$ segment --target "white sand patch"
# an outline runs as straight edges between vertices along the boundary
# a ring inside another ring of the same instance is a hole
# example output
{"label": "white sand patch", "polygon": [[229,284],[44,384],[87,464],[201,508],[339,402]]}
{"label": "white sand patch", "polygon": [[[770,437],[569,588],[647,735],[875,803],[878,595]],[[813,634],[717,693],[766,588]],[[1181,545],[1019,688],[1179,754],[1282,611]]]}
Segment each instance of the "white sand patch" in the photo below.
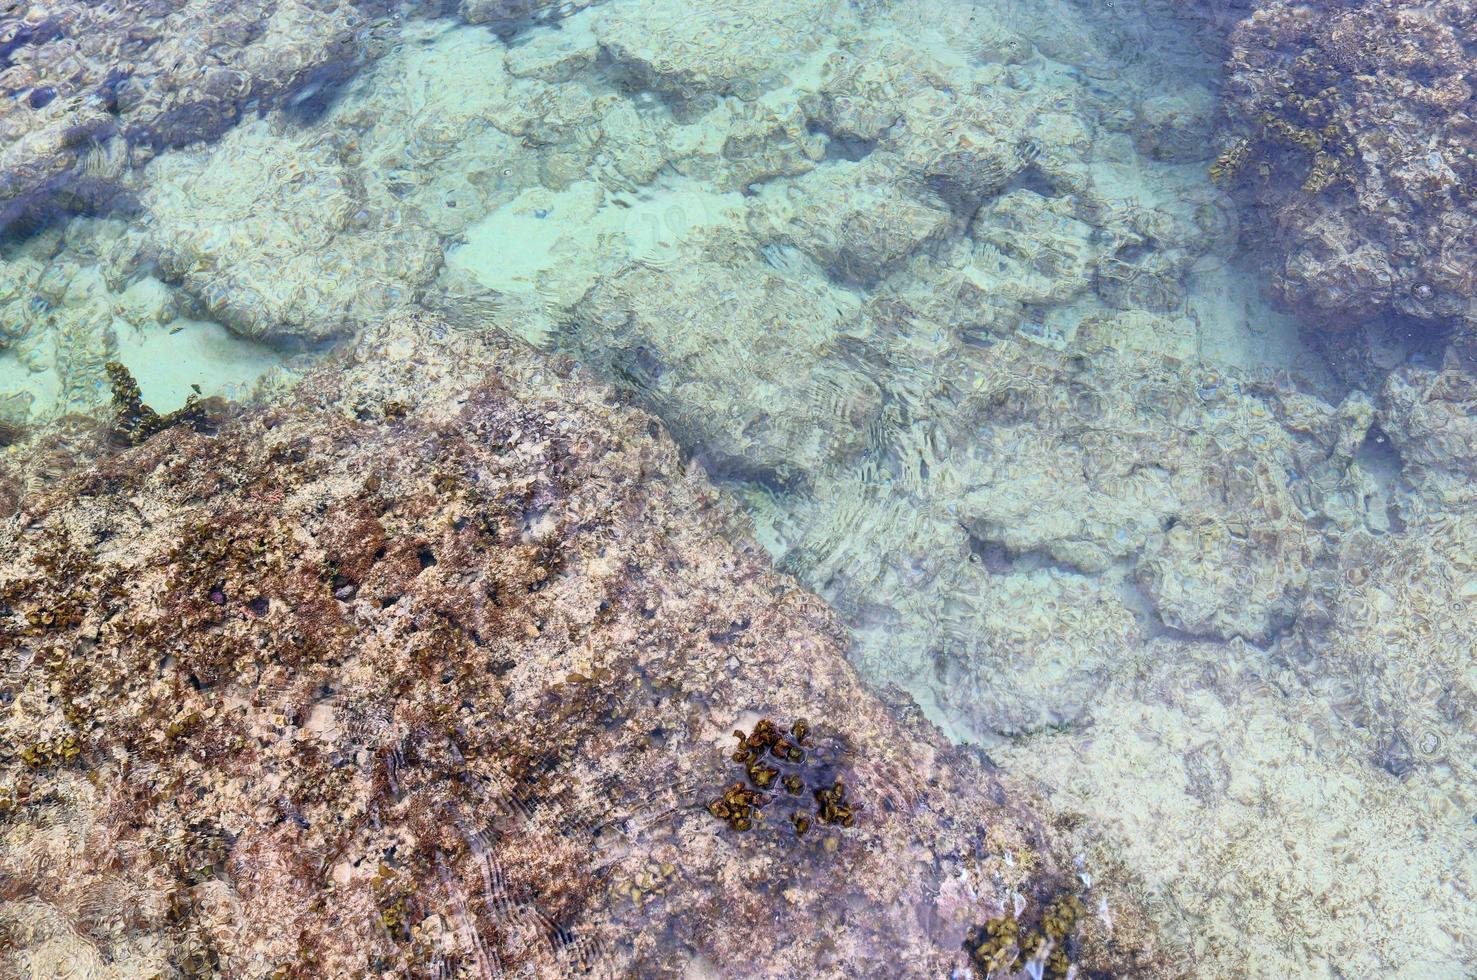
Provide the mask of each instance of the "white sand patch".
{"label": "white sand patch", "polygon": [[238,337],[215,322],[178,318],[170,324],[138,328],[117,324],[118,359],[134,374],[146,403],[162,413],[181,406],[196,384],[204,396],[222,396],[235,401],[249,398],[258,380],[272,368],[285,365],[285,358],[267,348]]}

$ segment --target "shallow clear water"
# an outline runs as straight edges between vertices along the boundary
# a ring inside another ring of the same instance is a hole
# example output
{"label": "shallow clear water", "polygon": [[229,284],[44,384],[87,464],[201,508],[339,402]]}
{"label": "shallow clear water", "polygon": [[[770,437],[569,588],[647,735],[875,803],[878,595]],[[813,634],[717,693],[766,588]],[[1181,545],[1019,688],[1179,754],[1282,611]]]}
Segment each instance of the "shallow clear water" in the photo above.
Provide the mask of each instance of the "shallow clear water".
{"label": "shallow clear water", "polygon": [[[882,3],[782,0],[738,6],[704,0],[605,0],[546,23],[473,24],[411,10],[369,26],[376,56],[334,89],[241,121],[210,142],[166,149],[130,170],[104,145],[85,162],[126,187],[130,208],[17,219],[0,245],[0,414],[19,425],[110,410],[105,361],[124,362],[157,410],[176,408],[190,393],[261,398],[347,337],[399,310],[432,309],[460,330],[500,330],[574,359],[662,419],[690,457],[733,497],[776,563],[838,608],[855,638],[853,660],[870,685],[905,689],[954,740],[977,744],[1009,772],[1031,781],[1137,875],[1161,926],[1201,976],[1463,976],[1475,969],[1472,835],[1477,783],[1465,733],[1418,707],[1436,695],[1401,688],[1402,665],[1375,667],[1368,613],[1344,603],[1331,625],[1309,625],[1307,597],[1350,572],[1341,544],[1402,535],[1401,461],[1370,428],[1369,398],[1331,370],[1303,324],[1272,301],[1240,230],[1247,216],[1207,172],[1219,149],[1220,40],[1212,26],[1152,0]],[[1452,649],[1437,678],[1472,677],[1471,647]],[[1392,333],[1392,364],[1423,354]]]}

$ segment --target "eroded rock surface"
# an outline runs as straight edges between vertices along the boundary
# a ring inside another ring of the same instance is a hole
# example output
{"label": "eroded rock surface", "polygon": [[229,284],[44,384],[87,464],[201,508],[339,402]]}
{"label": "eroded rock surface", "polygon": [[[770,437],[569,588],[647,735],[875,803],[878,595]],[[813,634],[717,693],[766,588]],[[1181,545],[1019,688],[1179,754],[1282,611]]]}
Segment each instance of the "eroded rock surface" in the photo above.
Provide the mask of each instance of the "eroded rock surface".
{"label": "eroded rock surface", "polygon": [[194,299],[204,313],[242,336],[280,345],[313,345],[349,334],[392,313],[406,310],[440,269],[442,254],[438,236],[417,211],[388,207],[374,199],[349,161],[357,163],[353,139],[295,137],[259,121],[239,127],[205,150],[173,153],[153,164],[151,188],[142,198],[151,215],[145,229],[122,240],[116,250],[127,254],[127,265],[152,267]]}
{"label": "eroded rock surface", "polygon": [[[1008,768],[1040,779],[1058,805],[1123,843],[1121,856],[1156,884],[1155,914],[1171,944],[1199,974],[1245,980],[1271,975],[1462,976],[1473,968],[1471,902],[1477,891],[1477,864],[1471,848],[1471,793],[1451,799],[1452,780],[1438,771],[1450,744],[1435,747],[1422,770],[1399,780],[1361,750],[1362,735],[1291,670],[1236,640],[1226,644],[1187,643],[1161,638],[1125,653],[1087,730],[1036,737],[995,752]],[[1401,921],[1402,928],[1371,927],[1370,922]],[[1334,909],[1365,910],[1343,916]]]}
{"label": "eroded rock surface", "polygon": [[[1362,359],[1333,386],[1235,262],[1240,215],[1205,175],[1217,151],[1205,138],[1218,58],[1177,63],[1212,34],[1165,26],[1169,3],[783,3],[735,12],[720,4],[598,5],[545,30],[521,30],[555,4],[421,4],[421,10],[487,21],[494,31],[419,20],[317,120],[278,111],[213,145],[166,153],[133,181],[147,210],[134,227],[72,221],[64,241],[32,243],[13,257],[15,289],[0,283],[0,328],[21,364],[55,363],[70,406],[97,402],[96,373],[136,324],[209,314],[246,336],[286,344],[354,333],[415,302],[435,306],[460,328],[501,327],[577,357],[661,417],[687,453],[744,498],[761,538],[786,568],[838,606],[859,637],[849,656],[869,681],[906,683],[934,717],[1044,784],[1085,834],[1097,888],[1113,863],[1100,838],[1117,836],[1185,967],[1222,976],[1298,975],[1310,963],[1356,976],[1471,973],[1471,841],[1470,517],[1471,399],[1457,372],[1361,326],[1338,334]],[[694,601],[750,615],[645,627],[617,601],[611,623],[530,655],[535,666],[487,694],[584,726],[550,744],[602,748],[581,705],[684,719],[657,756],[692,774],[735,722],[689,721],[694,681],[655,708],[608,689],[635,658],[712,667],[720,649],[744,671],[703,719],[760,699],[778,716],[801,705],[746,673],[755,622],[793,622],[790,634],[823,635],[822,621],[772,612],[733,582],[758,566],[662,572]],[[369,382],[364,419],[341,424],[395,464],[378,468],[396,496],[376,521],[431,546],[432,566],[402,549],[404,595],[329,575],[330,608],[420,658],[431,609],[465,616],[468,532],[431,526],[480,512],[454,481],[447,501],[403,489],[433,440],[420,407],[396,422],[390,381]],[[585,902],[583,879],[545,897],[517,878],[496,947],[505,967],[527,953],[517,934],[536,908],[590,943],[669,915],[680,938],[712,929],[706,876],[719,865],[696,812],[661,839],[600,836],[595,876],[644,908]],[[78,418],[38,438],[35,461],[0,482],[0,515],[74,471],[96,435]],[[410,714],[352,743],[461,779]],[[1303,148],[1277,144],[1242,171],[1253,196],[1265,162],[1271,188],[1304,182],[1314,167]],[[557,573],[507,621],[568,623],[574,587]],[[320,538],[335,518],[306,509],[339,493],[293,477],[292,518]],[[60,937],[92,912],[60,893],[25,912]],[[827,873],[786,879],[782,920],[824,901]],[[498,866],[564,817],[544,808],[526,837],[497,817]],[[1348,197],[1337,182],[1280,211],[1295,230]],[[469,859],[454,841],[445,845],[448,875],[483,921]],[[936,907],[993,902],[970,872],[939,887]],[[355,870],[348,879],[366,915],[402,918]],[[264,905],[230,851],[219,892]],[[692,961],[722,973],[733,938],[723,925]],[[653,509],[615,493],[646,521],[687,521],[665,488]],[[499,775],[521,750],[482,755],[500,799],[522,799]],[[605,626],[648,641],[646,652],[606,654]],[[1245,11],[1237,0],[1184,15],[1220,23]],[[314,434],[340,471],[366,458]],[[624,814],[625,799],[597,780],[585,796]],[[594,406],[613,443],[647,445]],[[554,867],[591,842],[578,834],[556,841]],[[49,416],[11,401],[4,417],[28,426]],[[519,469],[567,465],[581,479],[592,470],[546,453]],[[383,780],[389,764],[354,762],[352,779]],[[400,684],[354,676],[356,700]],[[815,967],[785,944],[774,970]],[[555,974],[573,962],[563,937],[549,945]],[[286,719],[309,695],[262,702]],[[292,570],[328,549],[305,538]],[[759,899],[744,898],[738,921],[757,922]],[[386,836],[420,837],[382,813]],[[686,774],[673,794],[703,803]],[[112,316],[117,338],[82,326]],[[1353,326],[1358,303],[1323,326]],[[378,646],[350,666],[388,662]],[[233,801],[210,803],[245,828]],[[630,602],[668,591],[639,583]],[[480,443],[464,457],[496,467]],[[875,864],[845,865],[869,883]],[[697,872],[671,857],[692,848]]]}
{"label": "eroded rock surface", "polygon": [[581,347],[609,365],[663,416],[687,446],[697,447],[717,471],[781,483],[802,482],[826,466],[858,455],[881,408],[878,386],[856,371],[847,351],[845,307],[824,285],[800,283],[776,274],[757,261],[756,249],[726,238],[708,243],[698,261],[676,263],[670,270],[636,266],[597,285],[575,309]]}
{"label": "eroded rock surface", "polygon": [[317,98],[348,76],[366,52],[360,38],[371,20],[390,6],[378,0],[331,0],[327,2],[247,0],[128,0],[110,4],[30,2],[8,5],[0,14],[0,207],[0,228],[47,203],[70,209],[87,210],[109,205],[121,189],[116,178],[129,167],[146,161],[162,149],[213,138],[237,122],[247,110]]}
{"label": "eroded rock surface", "polygon": [[1315,593],[1291,657],[1310,685],[1359,730],[1369,759],[1428,799],[1439,814],[1477,810],[1477,626],[1477,498],[1471,478],[1477,459],[1477,383],[1461,369],[1400,370],[1389,379],[1378,400],[1377,433],[1402,460],[1401,483],[1391,505],[1401,533],[1349,539],[1325,587]]}
{"label": "eroded rock surface", "polygon": [[1274,245],[1275,283],[1284,297],[1331,328],[1342,329],[1378,314],[1395,312],[1435,326],[1458,325],[1470,336],[1477,321],[1477,220],[1472,190],[1477,184],[1477,145],[1473,125],[1477,56],[1470,41],[1477,28],[1477,9],[1463,0],[1294,3],[1264,0],[1233,33],[1228,105],[1242,140],[1222,158],[1221,166],[1243,194],[1265,210]]}
{"label": "eroded rock surface", "polygon": [[[969,927],[1080,891],[1091,913],[1068,949],[1083,968],[1151,976],[1158,962],[1128,892],[1101,873],[1089,890],[1029,804],[975,757],[951,747],[909,707],[887,708],[858,684],[834,617],[739,537],[711,489],[685,474],[674,447],[649,416],[617,407],[556,362],[501,341],[450,334],[434,321],[401,320],[378,329],[281,403],[250,410],[211,436],[177,428],[24,495],[1,543],[0,926],[7,969],[25,973],[190,969],[339,976],[430,970],[563,976],[587,968],[620,975],[937,976],[966,967],[961,941]],[[735,779],[732,732],[762,717],[809,720],[807,777],[818,786],[840,779],[859,808],[852,827],[816,822],[803,837],[781,817],[736,832],[706,809]]]}

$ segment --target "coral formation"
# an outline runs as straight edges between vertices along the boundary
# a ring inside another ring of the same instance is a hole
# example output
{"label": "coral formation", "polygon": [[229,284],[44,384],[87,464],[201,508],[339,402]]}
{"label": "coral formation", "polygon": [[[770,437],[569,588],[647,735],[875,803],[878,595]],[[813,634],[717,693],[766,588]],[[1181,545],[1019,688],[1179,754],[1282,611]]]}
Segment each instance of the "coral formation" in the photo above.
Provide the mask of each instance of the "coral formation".
{"label": "coral formation", "polygon": [[[42,384],[27,384],[10,400],[16,420],[42,421],[60,412],[83,411],[97,407],[106,388],[105,364],[117,355],[116,338],[109,328],[114,310],[102,270],[94,263],[81,261],[76,254],[60,254],[63,243],[37,240],[22,253],[0,259],[0,328],[1,341],[28,375],[40,376],[53,371],[56,377],[54,398]],[[70,238],[75,243],[86,236],[75,233]]]}
{"label": "coral formation", "polygon": [[943,203],[922,201],[904,191],[894,178],[898,161],[874,155],[854,164],[816,169],[783,183],[769,183],[757,196],[747,222],[754,240],[764,246],[798,248],[839,282],[873,285],[896,270],[909,258],[945,236],[955,222]]}
{"label": "coral formation", "polygon": [[1283,297],[1329,328],[1340,329],[1391,311],[1435,326],[1454,325],[1477,337],[1477,222],[1477,139],[1473,139],[1473,79],[1477,63],[1470,39],[1477,26],[1477,12],[1464,0],[1423,3],[1389,0],[1360,3],[1261,0],[1232,33],[1227,102],[1234,130],[1218,171],[1242,196],[1257,203],[1273,251],[1274,283]]}
{"label": "coral formation", "polygon": [[139,384],[154,400],[184,401],[189,383],[200,384],[202,397],[245,397],[268,368],[284,358],[230,337],[220,327],[190,316],[199,312],[189,298],[173,290],[138,264],[128,245],[134,230],[116,220],[78,218],[0,247],[0,329],[6,349],[0,351],[0,382],[19,389],[0,396],[0,418],[34,429],[71,413],[107,419],[112,413],[107,363],[126,359],[137,373]]}
{"label": "coral formation", "polygon": [[[0,718],[0,916],[6,972],[77,972],[105,959],[133,971],[336,976],[414,972],[682,976],[695,969],[750,970],[755,935],[767,936],[763,970],[774,976],[938,976],[963,967],[967,925],[1046,901],[1074,865],[1026,799],[976,756],[950,747],[910,706],[878,702],[844,661],[841,629],[822,603],[771,571],[649,416],[616,405],[559,361],[489,336],[457,335],[432,320],[402,319],[377,328],[281,401],[253,409],[208,436],[179,425],[25,496],[0,545],[0,667],[7,710]],[[729,763],[724,733],[749,712],[840,721],[845,742],[823,722],[745,735],[743,754],[827,767],[817,807],[834,825],[822,841],[727,832],[706,810],[712,787]],[[1155,954],[1130,896],[1105,877],[1092,894],[1112,908],[1082,923],[1098,945],[1084,968],[1153,976]],[[853,798],[867,801],[867,819],[852,820]]]}

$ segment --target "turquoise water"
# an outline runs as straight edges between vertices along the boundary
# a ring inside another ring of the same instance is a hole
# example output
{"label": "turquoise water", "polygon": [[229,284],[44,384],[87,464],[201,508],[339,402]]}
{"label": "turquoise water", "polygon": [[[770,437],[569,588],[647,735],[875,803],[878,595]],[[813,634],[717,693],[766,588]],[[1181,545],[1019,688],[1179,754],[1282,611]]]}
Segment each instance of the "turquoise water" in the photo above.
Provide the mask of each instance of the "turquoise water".
{"label": "turquoise water", "polygon": [[[1377,396],[1331,368],[1311,328],[1270,300],[1239,203],[1207,174],[1221,147],[1221,39],[1212,25],[1151,2],[850,3],[786,0],[740,6],[703,0],[606,0],[540,24],[513,17],[487,25],[413,9],[366,26],[371,57],[340,85],[130,166],[120,145],[95,146],[78,169],[126,188],[131,207],[17,220],[0,247],[0,420],[34,429],[70,413],[108,414],[107,361],[124,362],[158,410],[177,408],[192,390],[239,400],[266,397],[337,344],[398,311],[431,309],[459,330],[499,330],[573,359],[663,420],[694,463],[730,494],[776,564],[837,607],[855,637],[853,660],[870,685],[903,688],[953,740],[975,744],[1089,830],[1084,847],[1129,865],[1182,960],[1202,977],[1461,977],[1476,969],[1473,736],[1441,694],[1473,690],[1471,530],[1407,478],[1373,421]],[[1388,367],[1423,354],[1391,332]],[[1315,595],[1339,595],[1324,621],[1306,613]]]}

